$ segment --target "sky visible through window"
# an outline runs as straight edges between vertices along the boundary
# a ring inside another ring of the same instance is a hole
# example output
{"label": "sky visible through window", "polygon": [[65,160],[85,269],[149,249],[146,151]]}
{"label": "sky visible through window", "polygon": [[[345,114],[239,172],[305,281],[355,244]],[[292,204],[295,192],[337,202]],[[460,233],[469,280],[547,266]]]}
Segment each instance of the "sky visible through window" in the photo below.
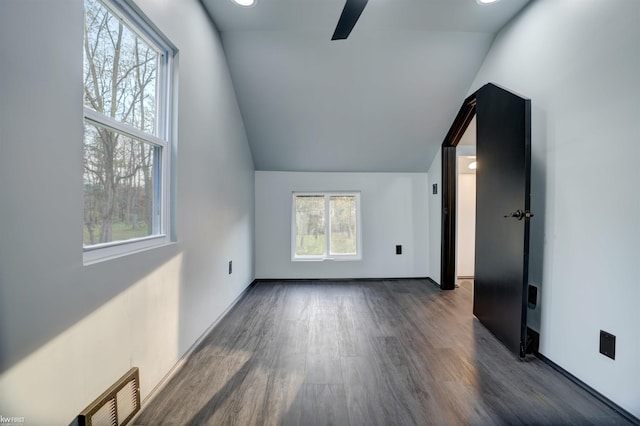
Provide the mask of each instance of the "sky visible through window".
{"label": "sky visible through window", "polygon": [[134,32],[129,26],[97,0],[85,0],[84,75],[84,106],[100,114],[89,115],[85,114],[84,151],[84,246],[143,237],[155,234],[159,229],[154,219],[154,185],[160,185],[154,179],[154,169],[159,166],[161,149],[152,143],[136,137],[110,125],[109,118],[129,126],[144,134],[157,135],[157,106],[159,51]]}

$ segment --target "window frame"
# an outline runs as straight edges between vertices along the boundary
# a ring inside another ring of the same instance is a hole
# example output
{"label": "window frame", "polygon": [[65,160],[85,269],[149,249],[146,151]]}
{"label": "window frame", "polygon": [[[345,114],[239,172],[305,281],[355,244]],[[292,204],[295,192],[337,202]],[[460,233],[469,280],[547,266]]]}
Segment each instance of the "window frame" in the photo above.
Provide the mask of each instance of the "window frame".
{"label": "window frame", "polygon": [[[82,101],[83,111],[83,126],[92,125],[102,127],[140,142],[159,148],[158,159],[153,163],[152,172],[154,178],[152,207],[154,216],[159,216],[158,221],[154,223],[154,230],[152,235],[85,246],[83,237],[83,264],[86,265],[111,259],[166,245],[176,240],[175,235],[174,207],[175,201],[174,191],[175,183],[174,173],[176,129],[175,120],[177,104],[175,91],[176,81],[175,58],[177,54],[176,48],[135,4],[127,0],[95,0],[122,22],[128,29],[158,52],[158,61],[156,73],[156,109],[154,134],[147,133],[131,125],[94,110]],[[85,150],[84,132],[81,149]]]}
{"label": "window frame", "polygon": [[[291,214],[291,260],[295,262],[316,261],[358,261],[362,260],[362,232],[361,209],[361,191],[335,191],[313,192],[300,192],[292,191]],[[324,214],[325,244],[325,253],[322,255],[296,255],[297,236],[296,215],[296,198],[300,196],[320,196],[324,197]],[[354,197],[356,204],[356,254],[331,254],[331,225],[330,202],[331,197],[342,197]]]}

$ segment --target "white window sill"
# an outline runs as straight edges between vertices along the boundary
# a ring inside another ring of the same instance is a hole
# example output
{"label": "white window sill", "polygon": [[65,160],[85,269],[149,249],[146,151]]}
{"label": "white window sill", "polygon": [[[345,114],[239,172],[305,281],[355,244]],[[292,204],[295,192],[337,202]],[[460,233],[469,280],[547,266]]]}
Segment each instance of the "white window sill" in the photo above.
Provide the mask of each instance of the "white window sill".
{"label": "white window sill", "polygon": [[86,266],[115,259],[153,249],[169,245],[174,244],[165,234],[155,236],[100,245],[93,246],[84,249],[83,256],[83,264]]}
{"label": "white window sill", "polygon": [[324,258],[312,257],[296,257],[292,258],[292,262],[317,262],[334,261],[338,262],[353,261],[361,261],[363,257],[359,256],[341,256],[339,257]]}

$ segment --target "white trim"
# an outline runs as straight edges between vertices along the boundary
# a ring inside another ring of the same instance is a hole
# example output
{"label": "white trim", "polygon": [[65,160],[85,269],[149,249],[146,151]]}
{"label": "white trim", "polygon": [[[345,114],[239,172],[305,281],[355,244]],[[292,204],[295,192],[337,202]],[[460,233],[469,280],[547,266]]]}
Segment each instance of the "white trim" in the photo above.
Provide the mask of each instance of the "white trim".
{"label": "white trim", "polygon": [[84,108],[84,115],[85,119],[100,126],[128,136],[134,139],[156,145],[163,147],[167,146],[167,141],[148,133],[142,131],[125,122],[121,122],[94,110],[86,106]]}
{"label": "white trim", "polygon": [[128,255],[171,244],[173,244],[165,234],[158,236],[152,236],[144,238],[118,241],[113,243],[107,243],[99,247],[93,246],[84,249],[83,256],[83,263],[85,266],[100,262],[116,259]]}
{"label": "white trim", "polygon": [[83,250],[87,252],[121,245],[133,243],[141,243],[146,241],[151,240],[162,238],[166,238],[166,235],[161,234],[157,235],[152,235],[144,237],[136,238],[125,240],[119,240],[111,242],[98,244],[93,245],[84,247]]}

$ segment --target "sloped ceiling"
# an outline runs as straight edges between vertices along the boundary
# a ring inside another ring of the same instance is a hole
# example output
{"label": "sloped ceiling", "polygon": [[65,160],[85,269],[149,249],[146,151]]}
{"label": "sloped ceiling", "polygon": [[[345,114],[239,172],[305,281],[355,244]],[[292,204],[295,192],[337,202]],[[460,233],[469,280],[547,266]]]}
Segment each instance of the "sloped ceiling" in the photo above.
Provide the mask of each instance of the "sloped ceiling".
{"label": "sloped ceiling", "polygon": [[248,8],[238,7],[230,0],[202,0],[220,32],[257,170],[284,171],[405,172],[426,172],[444,138],[495,35],[529,0],[503,0],[491,5],[480,5],[474,0],[370,0],[348,40],[330,41],[345,0],[259,0],[255,6]]}

